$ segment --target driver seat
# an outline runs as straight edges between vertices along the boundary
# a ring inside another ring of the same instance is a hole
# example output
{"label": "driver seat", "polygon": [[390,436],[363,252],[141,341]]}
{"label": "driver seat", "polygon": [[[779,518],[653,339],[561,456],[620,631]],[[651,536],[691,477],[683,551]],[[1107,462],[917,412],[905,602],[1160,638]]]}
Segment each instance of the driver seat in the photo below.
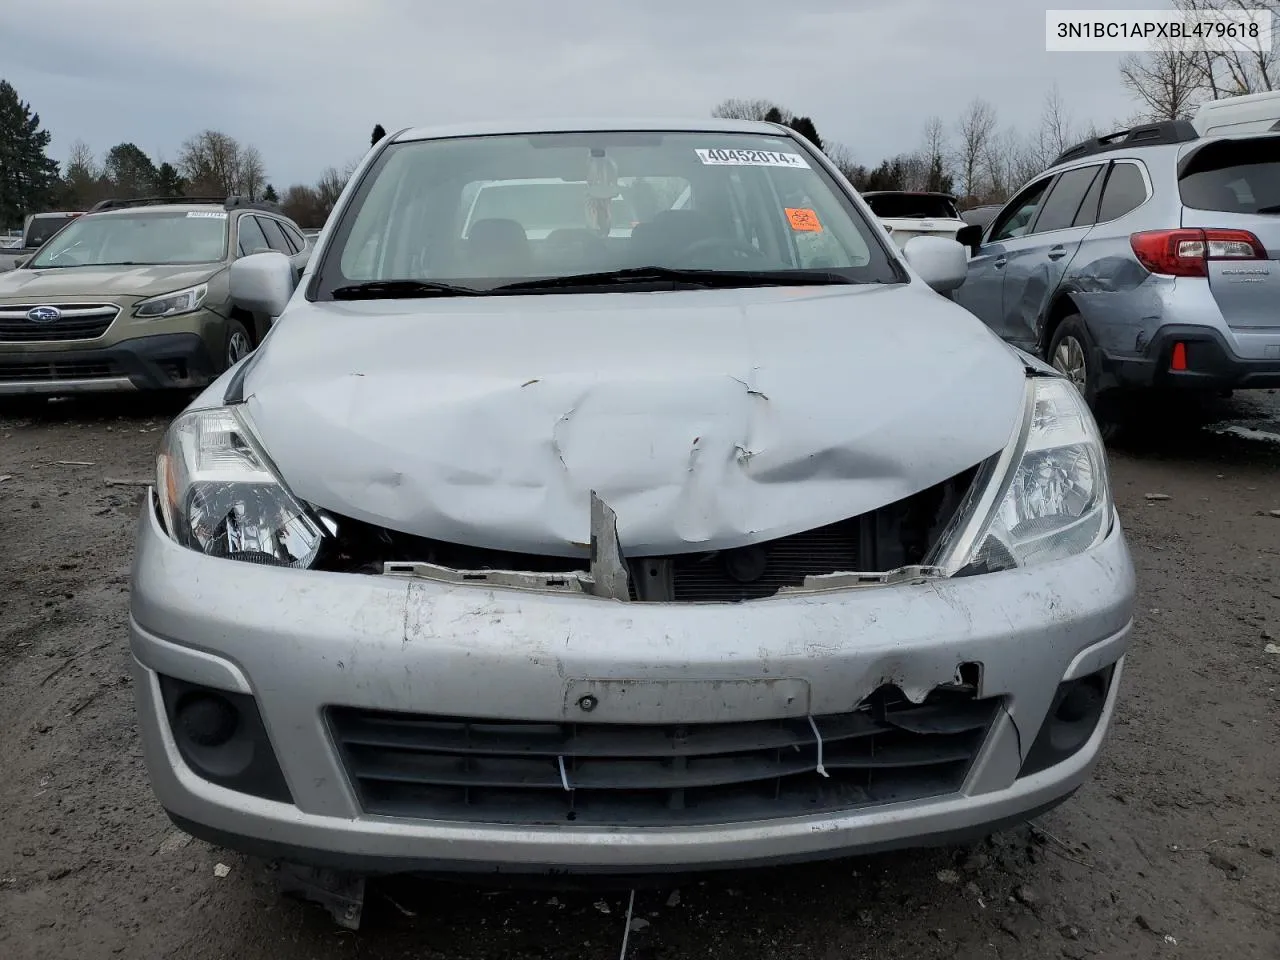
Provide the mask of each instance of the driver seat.
{"label": "driver seat", "polygon": [[671,259],[696,242],[721,236],[712,218],[703,211],[686,209],[678,210],[662,210],[651,219],[636,225],[632,231],[630,241],[633,262],[640,266],[657,265],[673,265]]}

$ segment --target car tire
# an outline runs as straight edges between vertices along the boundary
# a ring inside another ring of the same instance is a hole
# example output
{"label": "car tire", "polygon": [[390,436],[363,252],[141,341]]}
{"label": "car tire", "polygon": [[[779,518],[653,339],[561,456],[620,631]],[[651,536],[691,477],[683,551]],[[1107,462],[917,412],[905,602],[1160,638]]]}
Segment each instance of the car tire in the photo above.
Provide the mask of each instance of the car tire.
{"label": "car tire", "polygon": [[1082,318],[1077,314],[1069,314],[1057,325],[1045,355],[1047,362],[1070,380],[1080,392],[1093,414],[1104,439],[1112,439],[1119,431],[1119,424],[1112,415],[1105,397],[1099,389],[1099,369],[1095,357],[1094,345]]}
{"label": "car tire", "polygon": [[223,349],[221,371],[228,369],[254,349],[254,340],[245,326],[239,320],[229,319],[227,323],[227,333]]}

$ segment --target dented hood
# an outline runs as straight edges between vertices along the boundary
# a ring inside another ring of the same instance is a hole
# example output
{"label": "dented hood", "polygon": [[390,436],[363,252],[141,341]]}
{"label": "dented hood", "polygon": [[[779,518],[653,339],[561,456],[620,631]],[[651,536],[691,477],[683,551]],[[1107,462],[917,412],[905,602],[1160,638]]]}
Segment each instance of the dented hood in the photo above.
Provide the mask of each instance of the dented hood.
{"label": "dented hood", "polygon": [[615,511],[621,546],[631,557],[735,547],[822,526],[896,501],[952,476],[1004,448],[1022,412],[1024,365],[970,313],[917,284],[296,304],[282,316],[245,377],[244,396],[255,429],[291,490],[316,506],[398,531],[477,547],[565,556],[584,554],[589,543],[591,491]]}

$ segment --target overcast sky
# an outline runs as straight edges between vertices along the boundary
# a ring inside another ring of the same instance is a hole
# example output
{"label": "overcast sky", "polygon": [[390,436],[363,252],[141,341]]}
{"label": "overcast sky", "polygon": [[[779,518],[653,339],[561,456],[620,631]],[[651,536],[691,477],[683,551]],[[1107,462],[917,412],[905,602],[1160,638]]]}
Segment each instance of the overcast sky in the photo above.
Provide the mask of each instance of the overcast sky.
{"label": "overcast sky", "polygon": [[996,105],[1002,125],[1034,126],[1046,95],[1056,81],[1075,119],[1106,124],[1134,110],[1117,76],[1118,54],[1045,53],[1045,8],[1167,8],[1163,0],[794,0],[455,0],[5,0],[0,3],[0,77],[12,83],[53,134],[52,154],[63,161],[73,140],[84,139],[98,155],[120,141],[134,141],[154,158],[174,160],[184,138],[204,128],[216,128],[260,149],[276,188],[315,180],[323,168],[359,158],[373,128],[534,116],[704,116],[724,97],[768,98],[814,118],[821,136],[845,143],[862,164],[918,147],[926,117],[935,113],[951,125],[972,97],[982,96]]}

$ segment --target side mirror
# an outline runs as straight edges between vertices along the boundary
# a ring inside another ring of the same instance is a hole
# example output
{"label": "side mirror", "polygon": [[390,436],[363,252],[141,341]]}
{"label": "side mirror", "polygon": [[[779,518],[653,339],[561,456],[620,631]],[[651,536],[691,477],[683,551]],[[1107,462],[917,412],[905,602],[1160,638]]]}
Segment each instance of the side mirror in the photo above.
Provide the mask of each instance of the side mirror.
{"label": "side mirror", "polygon": [[33,258],[34,257],[29,256],[19,259],[14,265],[14,269],[25,269]]}
{"label": "side mirror", "polygon": [[957,241],[940,237],[916,236],[907,241],[903,248],[903,255],[909,265],[931,288],[940,293],[947,293],[961,286],[967,277],[968,269],[968,257],[965,248]]}
{"label": "side mirror", "polygon": [[231,265],[229,280],[231,299],[236,306],[253,313],[277,318],[283,311],[294,290],[294,268],[289,258],[280,252],[253,253],[236,261]]}
{"label": "side mirror", "polygon": [[984,231],[982,226],[975,224],[969,224],[957,231],[955,239],[959,243],[973,253],[977,252],[981,245]]}

